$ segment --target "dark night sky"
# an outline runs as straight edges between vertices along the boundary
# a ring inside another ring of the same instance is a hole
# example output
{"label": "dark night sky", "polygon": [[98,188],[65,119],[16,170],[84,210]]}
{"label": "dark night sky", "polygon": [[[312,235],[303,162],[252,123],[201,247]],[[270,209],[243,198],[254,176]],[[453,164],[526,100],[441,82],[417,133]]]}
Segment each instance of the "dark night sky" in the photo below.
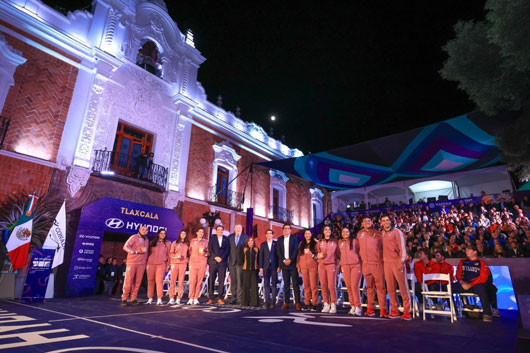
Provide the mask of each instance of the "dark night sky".
{"label": "dark night sky", "polygon": [[272,113],[279,119],[274,123],[275,137],[285,135],[287,144],[307,152],[315,152],[356,143],[444,120],[472,111],[475,107],[455,83],[442,80],[438,73],[446,57],[441,48],[449,39],[454,38],[453,26],[457,21],[484,17],[484,0],[418,1],[383,1],[349,2],[341,5],[336,1],[321,2],[303,1],[214,1],[196,0],[186,2],[166,1],[169,12],[181,31],[192,29],[196,47],[208,59],[199,70],[199,78],[211,102],[215,102],[218,95],[222,95],[225,109],[235,111],[235,106],[240,105],[243,119],[256,122],[268,131],[271,123],[268,119]]}

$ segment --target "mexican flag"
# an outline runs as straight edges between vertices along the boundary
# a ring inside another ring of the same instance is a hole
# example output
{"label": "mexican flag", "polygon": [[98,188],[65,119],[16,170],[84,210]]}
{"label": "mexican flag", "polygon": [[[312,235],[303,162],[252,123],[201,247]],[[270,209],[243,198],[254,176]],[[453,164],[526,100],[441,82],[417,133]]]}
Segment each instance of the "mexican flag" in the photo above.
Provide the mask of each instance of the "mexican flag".
{"label": "mexican flag", "polygon": [[27,258],[30,246],[32,232],[33,210],[38,199],[37,195],[29,194],[30,199],[25,211],[20,218],[13,229],[6,245],[7,251],[12,264],[13,270],[14,271],[25,266],[27,261]]}

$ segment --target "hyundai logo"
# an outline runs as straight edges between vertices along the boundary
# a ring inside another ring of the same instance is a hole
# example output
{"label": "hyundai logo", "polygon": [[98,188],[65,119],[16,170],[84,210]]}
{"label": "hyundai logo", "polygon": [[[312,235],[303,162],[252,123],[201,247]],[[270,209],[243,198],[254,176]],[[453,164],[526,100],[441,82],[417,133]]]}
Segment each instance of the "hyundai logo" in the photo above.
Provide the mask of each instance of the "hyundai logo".
{"label": "hyundai logo", "polygon": [[106,220],[105,223],[107,227],[115,229],[119,229],[123,227],[124,226],[124,222],[122,220],[115,218],[110,218]]}

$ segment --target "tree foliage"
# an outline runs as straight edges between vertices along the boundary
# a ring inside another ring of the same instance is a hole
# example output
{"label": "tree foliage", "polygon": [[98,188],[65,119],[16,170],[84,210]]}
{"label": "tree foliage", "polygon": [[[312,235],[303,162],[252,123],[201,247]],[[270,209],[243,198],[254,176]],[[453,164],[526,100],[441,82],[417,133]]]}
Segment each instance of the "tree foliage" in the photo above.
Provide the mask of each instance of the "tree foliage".
{"label": "tree foliage", "polygon": [[455,26],[456,37],[448,42],[443,49],[448,54],[448,58],[440,72],[443,79],[458,82],[458,87],[466,92],[479,110],[489,115],[496,115],[505,111],[517,112],[517,118],[512,121],[505,121],[505,125],[499,129],[497,140],[503,160],[511,170],[517,171],[521,179],[530,179],[530,20],[530,0],[488,0],[485,5],[486,13],[485,19],[458,22]]}

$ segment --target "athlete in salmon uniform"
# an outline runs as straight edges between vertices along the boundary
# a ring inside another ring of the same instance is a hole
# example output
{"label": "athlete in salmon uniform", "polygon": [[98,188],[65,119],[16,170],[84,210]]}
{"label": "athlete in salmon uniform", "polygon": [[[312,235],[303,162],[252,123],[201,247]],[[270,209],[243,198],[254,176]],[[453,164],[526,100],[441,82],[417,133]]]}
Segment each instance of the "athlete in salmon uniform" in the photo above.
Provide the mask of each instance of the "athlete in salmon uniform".
{"label": "athlete in salmon uniform", "polygon": [[297,263],[298,272],[301,273],[304,286],[304,302],[306,310],[316,311],[318,303],[318,274],[317,251],[318,244],[309,229],[304,230],[304,238],[299,245]]}
{"label": "athlete in salmon uniform", "polygon": [[361,268],[361,259],[359,256],[359,244],[357,240],[350,236],[350,232],[348,228],[344,227],[341,232],[342,238],[338,243],[340,254],[340,265],[346,285],[351,308],[349,314],[357,316],[362,316],[359,287],[362,273]]}
{"label": "athlete in salmon uniform", "polygon": [[199,298],[201,284],[205,274],[207,266],[208,246],[208,241],[203,238],[204,234],[204,230],[200,227],[196,233],[197,237],[193,239],[190,243],[189,277],[189,299],[187,304],[191,304],[195,305],[199,304],[198,298]]}
{"label": "athlete in salmon uniform", "polygon": [[406,254],[405,239],[404,234],[393,226],[389,216],[386,215],[381,218],[381,223],[383,227],[383,250],[384,270],[386,285],[390,300],[391,311],[388,317],[393,319],[400,318],[398,307],[398,303],[396,289],[396,280],[403,300],[404,313],[401,318],[408,321],[412,319],[410,312],[410,299],[408,286],[406,278],[405,265]]}
{"label": "athlete in salmon uniform", "polygon": [[339,254],[337,241],[331,237],[331,229],[329,226],[325,226],[317,247],[318,269],[318,274],[320,281],[323,300],[324,304],[322,312],[329,313],[336,313],[336,303],[337,299],[336,282],[336,272]]}
{"label": "athlete in salmon uniform", "polygon": [[148,300],[147,304],[151,304],[153,300],[155,284],[156,284],[157,294],[157,305],[162,305],[164,275],[168,269],[168,261],[171,244],[166,238],[167,234],[165,229],[160,229],[157,233],[156,237],[150,244],[150,250],[147,262],[147,268],[146,266],[148,285]]}
{"label": "athlete in salmon uniform", "polygon": [[[184,289],[184,279],[187,266],[189,259],[189,242],[187,239],[187,232],[181,229],[178,239],[171,245],[170,254],[170,284],[169,295],[170,299],[169,304],[171,305],[175,304],[180,305]],[[175,293],[177,280],[178,282],[178,290],[177,299],[175,303]]]}
{"label": "athlete in salmon uniform", "polygon": [[134,305],[138,305],[137,298],[138,292],[144,275],[148,253],[148,240],[147,236],[148,230],[146,226],[141,226],[137,234],[134,235],[129,238],[124,245],[123,250],[127,252],[127,264],[122,297],[121,306],[126,306],[128,297],[130,296],[131,304]]}
{"label": "athlete in salmon uniform", "polygon": [[360,254],[362,261],[362,269],[366,287],[367,299],[367,308],[366,315],[371,317],[375,316],[374,305],[377,289],[377,297],[380,308],[380,317],[384,317],[387,315],[386,308],[386,297],[383,266],[383,253],[382,236],[381,232],[373,229],[373,223],[371,217],[365,217],[362,222],[362,230],[358,232],[356,240],[359,242]]}

